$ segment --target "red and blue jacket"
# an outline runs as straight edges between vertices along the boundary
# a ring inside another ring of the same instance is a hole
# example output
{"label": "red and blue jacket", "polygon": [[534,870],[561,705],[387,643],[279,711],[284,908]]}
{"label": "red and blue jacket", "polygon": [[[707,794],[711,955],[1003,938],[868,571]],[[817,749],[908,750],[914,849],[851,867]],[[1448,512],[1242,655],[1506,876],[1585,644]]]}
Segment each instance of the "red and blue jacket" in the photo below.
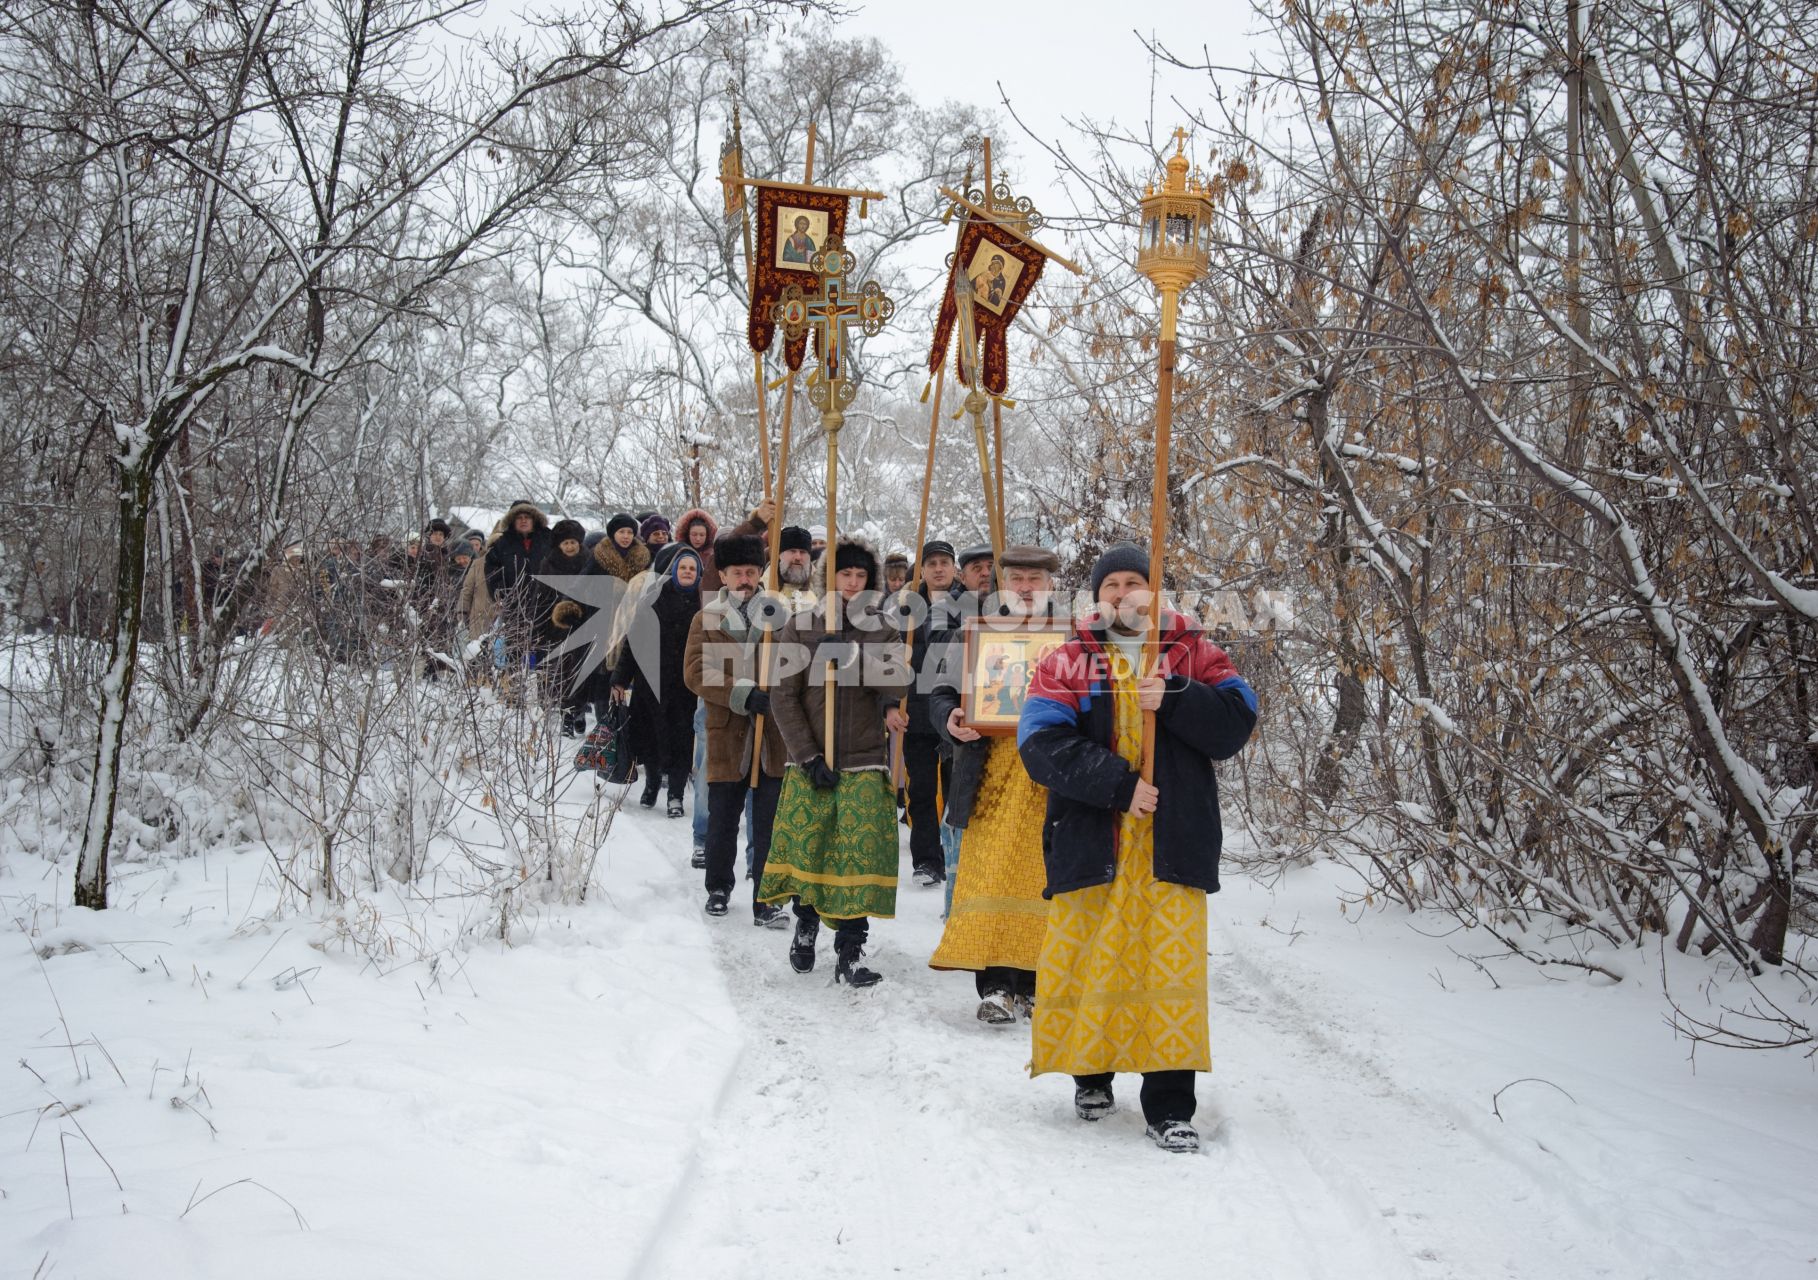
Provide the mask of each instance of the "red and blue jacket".
{"label": "red and blue jacket", "polygon": [[[1046,897],[1109,882],[1115,877],[1118,821],[1131,802],[1140,773],[1115,751],[1115,717],[1104,624],[1090,615],[1077,623],[1074,636],[1039,663],[1018,723],[1018,750],[1031,778],[1050,792],[1042,841],[1047,875]],[[1154,816],[1154,874],[1159,880],[1216,893],[1222,834],[1214,761],[1233,757],[1249,740],[1259,712],[1256,695],[1225,654],[1190,617],[1167,611],[1162,619],[1160,668],[1166,689],[1156,720],[1155,784],[1160,794]]]}

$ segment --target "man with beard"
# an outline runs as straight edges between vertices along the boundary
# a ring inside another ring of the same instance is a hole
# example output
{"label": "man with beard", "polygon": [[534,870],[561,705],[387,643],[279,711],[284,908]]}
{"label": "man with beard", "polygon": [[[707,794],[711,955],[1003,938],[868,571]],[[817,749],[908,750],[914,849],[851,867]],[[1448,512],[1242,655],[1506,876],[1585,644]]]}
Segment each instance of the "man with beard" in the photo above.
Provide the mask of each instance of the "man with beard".
{"label": "man with beard", "polygon": [[812,538],[808,530],[799,526],[784,526],[779,536],[780,540],[778,572],[780,592],[788,599],[813,598],[815,594],[812,578],[814,552]]}
{"label": "man with beard", "polygon": [[[1076,1115],[1094,1121],[1113,1110],[1113,1072],[1142,1072],[1141,1102],[1149,1137],[1166,1152],[1196,1152],[1194,1072],[1210,1070],[1207,1006],[1207,894],[1217,891],[1221,830],[1214,762],[1234,756],[1249,739],[1259,713],[1256,695],[1194,620],[1169,610],[1162,613],[1156,666],[1144,674],[1145,616],[1151,590],[1148,553],[1124,543],[1101,554],[1091,573],[1095,609],[1076,621],[1073,636],[1039,663],[1018,725],[1018,747],[1031,780],[1049,789],[1043,849],[1050,911],[1038,965],[1031,1075],[1060,1071],[1074,1076]],[[1153,784],[1141,775],[1145,712],[1154,712]]]}
{"label": "man with beard", "polygon": [[[723,588],[693,620],[687,639],[684,665],[686,684],[701,698],[705,709],[705,781],[709,792],[705,866],[706,914],[725,916],[736,881],[735,861],[740,813],[745,813],[754,875],[753,922],[760,927],[788,928],[790,916],[779,907],[757,901],[754,890],[766,863],[786,759],[785,748],[767,693],[757,687],[755,678],[762,637],[749,612],[762,582],[766,560],[764,541],[759,536],[731,534],[717,539],[713,552]],[[765,718],[757,786],[750,786],[755,718]]]}
{"label": "man with beard", "polygon": [[[947,805],[948,824],[963,831],[964,874],[958,878],[942,939],[929,963],[932,969],[974,971],[978,997],[977,1020],[988,1026],[1006,1026],[1032,1013],[1037,967],[1049,913],[1044,901],[1043,828],[1048,793],[1024,769],[1014,736],[985,737],[964,723],[957,672],[930,690],[928,713],[954,751]],[[1053,552],[1037,546],[1010,546],[1003,554],[1004,608],[1019,626],[1047,625],[1058,558]],[[964,638],[956,631],[935,636],[933,645],[960,646]]]}

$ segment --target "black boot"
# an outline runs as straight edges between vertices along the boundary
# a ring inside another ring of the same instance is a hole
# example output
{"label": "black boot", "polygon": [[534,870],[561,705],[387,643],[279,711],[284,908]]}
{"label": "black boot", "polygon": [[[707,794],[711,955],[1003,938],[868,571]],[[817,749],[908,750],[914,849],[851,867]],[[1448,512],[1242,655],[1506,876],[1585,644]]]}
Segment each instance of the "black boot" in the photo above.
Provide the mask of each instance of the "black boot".
{"label": "black boot", "polygon": [[649,808],[654,808],[661,789],[661,777],[652,769],[647,774],[645,784],[639,802],[642,807]]}
{"label": "black boot", "polygon": [[835,943],[837,960],[835,974],[836,983],[844,983],[856,988],[867,988],[881,981],[882,975],[858,965],[863,945],[857,937],[836,937]]}
{"label": "black boot", "polygon": [[789,953],[790,963],[795,972],[805,974],[813,970],[815,963],[815,947],[820,923],[815,919],[798,917]]}

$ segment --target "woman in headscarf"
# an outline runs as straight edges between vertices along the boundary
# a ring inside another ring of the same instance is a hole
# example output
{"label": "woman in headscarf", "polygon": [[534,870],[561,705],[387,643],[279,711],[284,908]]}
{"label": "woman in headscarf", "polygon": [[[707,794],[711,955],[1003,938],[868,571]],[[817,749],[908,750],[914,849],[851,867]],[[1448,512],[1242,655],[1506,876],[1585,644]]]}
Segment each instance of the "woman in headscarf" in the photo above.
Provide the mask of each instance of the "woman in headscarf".
{"label": "woman in headscarf", "polygon": [[685,815],[684,797],[693,762],[693,733],[697,696],[685,683],[685,654],[689,628],[700,607],[701,560],[691,548],[675,544],[663,549],[652,565],[652,576],[640,595],[629,634],[618,659],[613,678],[614,696],[630,698],[632,751],[645,763],[645,786],[639,802],[645,807],[653,807],[666,779],[669,817]]}

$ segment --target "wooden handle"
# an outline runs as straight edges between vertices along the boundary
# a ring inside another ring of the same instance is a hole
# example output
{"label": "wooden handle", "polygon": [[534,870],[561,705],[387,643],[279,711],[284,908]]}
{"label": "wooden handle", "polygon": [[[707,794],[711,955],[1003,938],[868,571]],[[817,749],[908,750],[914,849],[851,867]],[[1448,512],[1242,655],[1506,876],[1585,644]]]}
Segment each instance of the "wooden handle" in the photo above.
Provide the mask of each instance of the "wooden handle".
{"label": "wooden handle", "polygon": [[[1151,521],[1148,623],[1142,674],[1154,674],[1160,667],[1160,630],[1163,575],[1165,566],[1164,548],[1168,529],[1168,483],[1172,400],[1176,353],[1175,341],[1177,293],[1171,289],[1162,291],[1162,314],[1155,421],[1155,449]],[[1144,781],[1153,784],[1157,733],[1155,712],[1145,712],[1140,772]]]}

